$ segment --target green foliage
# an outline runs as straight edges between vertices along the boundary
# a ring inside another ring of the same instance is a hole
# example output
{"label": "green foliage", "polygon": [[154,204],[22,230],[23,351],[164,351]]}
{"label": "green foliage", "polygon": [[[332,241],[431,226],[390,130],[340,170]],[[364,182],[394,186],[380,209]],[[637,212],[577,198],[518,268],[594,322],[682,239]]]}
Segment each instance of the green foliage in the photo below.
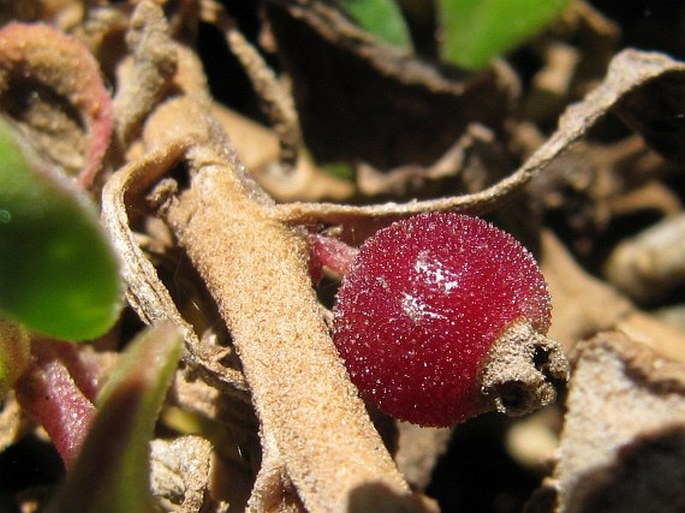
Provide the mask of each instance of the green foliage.
{"label": "green foliage", "polygon": [[65,484],[47,509],[47,513],[148,513],[155,510],[150,490],[149,442],[153,435],[154,425],[180,357],[183,338],[177,329],[169,325],[161,325],[144,332],[136,338],[119,360],[110,378],[98,398],[98,412],[80,455]]}
{"label": "green foliage", "polygon": [[390,44],[408,50],[412,49],[411,39],[408,28],[400,9],[394,0],[342,0],[345,8],[359,24],[364,29]]}
{"label": "green foliage", "polygon": [[342,162],[337,162],[333,163],[322,165],[322,169],[333,177],[349,181],[353,181],[354,177],[354,169],[352,165],[348,163]]}
{"label": "green foliage", "polygon": [[117,319],[121,289],[116,258],[100,225],[96,210],[85,193],[74,185],[71,180],[42,164],[6,121],[0,119],[0,311],[7,317],[23,324],[36,332],[66,340],[80,340],[94,338],[106,332]]}
{"label": "green foliage", "polygon": [[485,66],[495,57],[511,50],[548,25],[556,18],[568,4],[568,0],[438,0],[440,22],[444,38],[442,56],[444,60],[469,68],[477,68]]}
{"label": "green foliage", "polygon": [[[486,66],[494,58],[520,45],[554,21],[568,4],[570,0],[436,0],[442,44],[441,57],[448,62],[469,68],[478,68]],[[412,46],[410,33],[407,25],[397,0],[342,0],[342,5],[365,30],[393,45],[411,50]],[[403,0],[409,7],[416,11],[416,0]]]}

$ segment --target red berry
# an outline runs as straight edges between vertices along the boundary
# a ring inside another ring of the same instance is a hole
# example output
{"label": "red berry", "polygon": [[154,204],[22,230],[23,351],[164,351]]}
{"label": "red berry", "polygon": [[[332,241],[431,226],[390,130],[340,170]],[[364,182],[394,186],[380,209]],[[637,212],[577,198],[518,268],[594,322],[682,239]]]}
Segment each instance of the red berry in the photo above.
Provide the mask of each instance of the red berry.
{"label": "red berry", "polygon": [[365,399],[389,415],[421,425],[446,426],[465,420],[477,413],[480,390],[479,372],[488,351],[501,334],[516,322],[526,320],[538,332],[545,334],[550,324],[550,300],[542,274],[532,255],[513,237],[481,219],[453,213],[430,213],[399,221],[378,232],[364,243],[339,289],[335,314],[334,341],[352,379]]}

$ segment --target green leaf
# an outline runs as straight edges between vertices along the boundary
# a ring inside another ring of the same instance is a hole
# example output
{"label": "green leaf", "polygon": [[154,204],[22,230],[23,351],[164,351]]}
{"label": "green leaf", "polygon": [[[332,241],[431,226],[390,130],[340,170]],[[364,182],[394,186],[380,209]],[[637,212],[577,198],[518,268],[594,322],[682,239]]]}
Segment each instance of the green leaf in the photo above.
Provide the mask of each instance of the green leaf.
{"label": "green leaf", "polygon": [[335,162],[322,165],[322,169],[330,175],[336,178],[349,181],[354,181],[354,168],[351,163],[341,162]]}
{"label": "green leaf", "polygon": [[45,513],[148,513],[155,510],[150,488],[149,442],[152,437],[155,423],[179,360],[182,346],[182,337],[179,331],[170,325],[164,324],[145,331],[133,342],[122,356],[97,400],[99,410],[80,454],[65,483],[47,509]]}
{"label": "green leaf", "polygon": [[520,45],[536,33],[543,29],[556,19],[567,5],[569,0],[439,0],[439,15],[444,41],[442,52],[443,59],[458,65],[470,68],[477,68],[485,66],[494,58]]}
{"label": "green leaf", "polygon": [[343,0],[342,4],[363,29],[392,45],[412,51],[412,44],[410,34],[401,11],[394,0]]}
{"label": "green leaf", "polygon": [[0,309],[7,317],[24,324],[34,331],[57,338],[68,340],[92,339],[106,332],[117,319],[121,287],[115,255],[100,225],[95,207],[87,196],[67,177],[41,163],[29,147],[5,120],[0,119]]}

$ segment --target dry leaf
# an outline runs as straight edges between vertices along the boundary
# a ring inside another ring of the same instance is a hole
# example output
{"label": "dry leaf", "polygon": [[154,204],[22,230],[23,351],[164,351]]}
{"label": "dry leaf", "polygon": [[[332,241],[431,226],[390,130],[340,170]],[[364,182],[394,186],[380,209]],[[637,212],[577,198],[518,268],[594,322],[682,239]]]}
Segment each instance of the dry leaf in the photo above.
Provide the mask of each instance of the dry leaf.
{"label": "dry leaf", "polygon": [[228,511],[229,504],[218,502],[211,495],[211,484],[212,446],[208,441],[200,437],[193,436],[177,437],[171,441],[156,439],[151,442],[151,487],[154,495],[161,503],[167,512],[182,513],[194,512],[217,513],[224,513]]}
{"label": "dry leaf", "polygon": [[619,333],[608,332],[600,335],[578,346],[568,398],[566,403],[567,411],[554,477],[558,495],[556,511],[560,513],[677,512],[685,508],[685,495],[682,484],[685,480],[685,469],[682,464],[685,453],[685,365],[663,359],[644,346]]}

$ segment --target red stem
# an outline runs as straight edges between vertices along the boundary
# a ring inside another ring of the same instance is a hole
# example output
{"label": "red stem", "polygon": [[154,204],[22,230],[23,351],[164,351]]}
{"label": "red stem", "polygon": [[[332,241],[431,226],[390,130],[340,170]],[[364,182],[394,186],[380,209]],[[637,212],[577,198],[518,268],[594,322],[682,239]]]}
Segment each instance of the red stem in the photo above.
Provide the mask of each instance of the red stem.
{"label": "red stem", "polygon": [[75,361],[65,348],[56,349],[53,342],[35,341],[32,348],[33,360],[28,368],[17,382],[15,388],[18,400],[23,410],[32,416],[44,427],[62,458],[67,469],[71,468],[79,452],[93,420],[96,410],[92,403],[77,385],[68,368],[66,358]]}

